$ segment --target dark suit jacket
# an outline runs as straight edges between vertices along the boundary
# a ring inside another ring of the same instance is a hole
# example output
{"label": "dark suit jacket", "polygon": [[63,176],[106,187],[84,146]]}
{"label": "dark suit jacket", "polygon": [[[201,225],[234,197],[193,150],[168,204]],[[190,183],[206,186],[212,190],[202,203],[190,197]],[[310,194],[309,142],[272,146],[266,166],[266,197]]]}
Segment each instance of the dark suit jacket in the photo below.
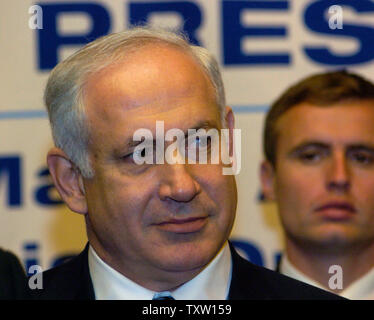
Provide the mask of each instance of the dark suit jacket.
{"label": "dark suit jacket", "polygon": [[26,276],[24,271],[17,257],[9,251],[5,251],[0,249],[0,300],[25,299],[26,297]]}
{"label": "dark suit jacket", "polygon": [[[229,300],[247,300],[294,299],[298,300],[303,299],[315,300],[320,299],[343,299],[335,295],[290,278],[279,274],[275,272],[255,265],[240,257],[230,243],[233,264],[232,277],[229,294]],[[88,244],[83,252],[76,257],[65,263],[55,268],[48,270],[43,273],[43,290],[36,289],[31,292],[33,299],[51,300],[90,300],[95,299],[94,291],[88,268]]]}

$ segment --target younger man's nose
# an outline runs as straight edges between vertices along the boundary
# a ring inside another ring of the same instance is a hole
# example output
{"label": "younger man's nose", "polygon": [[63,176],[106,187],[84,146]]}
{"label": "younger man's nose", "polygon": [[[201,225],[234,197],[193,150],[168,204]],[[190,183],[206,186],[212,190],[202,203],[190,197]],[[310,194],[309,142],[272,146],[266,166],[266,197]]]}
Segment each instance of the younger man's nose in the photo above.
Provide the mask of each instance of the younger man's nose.
{"label": "younger man's nose", "polygon": [[330,164],[327,170],[327,188],[331,191],[340,192],[347,192],[350,187],[350,170],[346,159],[344,154],[336,154],[332,159]]}

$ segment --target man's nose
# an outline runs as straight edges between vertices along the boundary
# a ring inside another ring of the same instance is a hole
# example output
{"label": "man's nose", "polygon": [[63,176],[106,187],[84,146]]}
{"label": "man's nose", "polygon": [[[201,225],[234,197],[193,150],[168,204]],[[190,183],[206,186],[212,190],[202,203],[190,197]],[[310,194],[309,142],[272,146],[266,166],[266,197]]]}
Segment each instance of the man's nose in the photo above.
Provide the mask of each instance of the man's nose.
{"label": "man's nose", "polygon": [[192,165],[184,164],[163,164],[160,172],[161,176],[161,181],[158,192],[159,196],[162,201],[173,200],[179,202],[189,202],[197,195],[201,192],[201,188],[199,184],[196,180],[192,173]]}
{"label": "man's nose", "polygon": [[327,188],[332,191],[339,193],[343,193],[347,192],[350,188],[351,184],[350,179],[350,169],[348,165],[346,157],[343,153],[339,153],[334,155],[328,168],[326,169],[328,170],[327,177],[328,177],[327,182]]}

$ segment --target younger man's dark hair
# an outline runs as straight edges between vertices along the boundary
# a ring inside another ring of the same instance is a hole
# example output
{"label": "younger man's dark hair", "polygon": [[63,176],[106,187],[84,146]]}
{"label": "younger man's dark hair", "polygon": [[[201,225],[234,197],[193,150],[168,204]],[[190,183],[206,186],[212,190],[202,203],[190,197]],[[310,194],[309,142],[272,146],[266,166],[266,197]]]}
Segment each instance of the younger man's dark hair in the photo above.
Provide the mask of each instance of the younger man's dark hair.
{"label": "younger man's dark hair", "polygon": [[321,73],[310,76],[304,79],[287,89],[272,105],[266,117],[263,138],[264,151],[266,159],[275,167],[276,161],[276,152],[277,134],[276,125],[279,118],[291,108],[302,103],[307,103],[318,106],[327,107],[344,101],[345,102],[361,100],[374,100],[374,84],[358,75],[345,70],[332,72]]}

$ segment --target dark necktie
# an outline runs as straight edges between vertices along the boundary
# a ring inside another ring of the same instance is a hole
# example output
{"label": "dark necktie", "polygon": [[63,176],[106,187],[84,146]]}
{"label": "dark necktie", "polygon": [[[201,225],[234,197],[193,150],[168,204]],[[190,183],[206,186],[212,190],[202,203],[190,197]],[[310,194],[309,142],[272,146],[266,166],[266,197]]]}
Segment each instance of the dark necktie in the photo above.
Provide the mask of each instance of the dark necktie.
{"label": "dark necktie", "polygon": [[172,297],[170,292],[166,291],[167,292],[155,293],[155,294],[152,299],[153,300],[176,300]]}

